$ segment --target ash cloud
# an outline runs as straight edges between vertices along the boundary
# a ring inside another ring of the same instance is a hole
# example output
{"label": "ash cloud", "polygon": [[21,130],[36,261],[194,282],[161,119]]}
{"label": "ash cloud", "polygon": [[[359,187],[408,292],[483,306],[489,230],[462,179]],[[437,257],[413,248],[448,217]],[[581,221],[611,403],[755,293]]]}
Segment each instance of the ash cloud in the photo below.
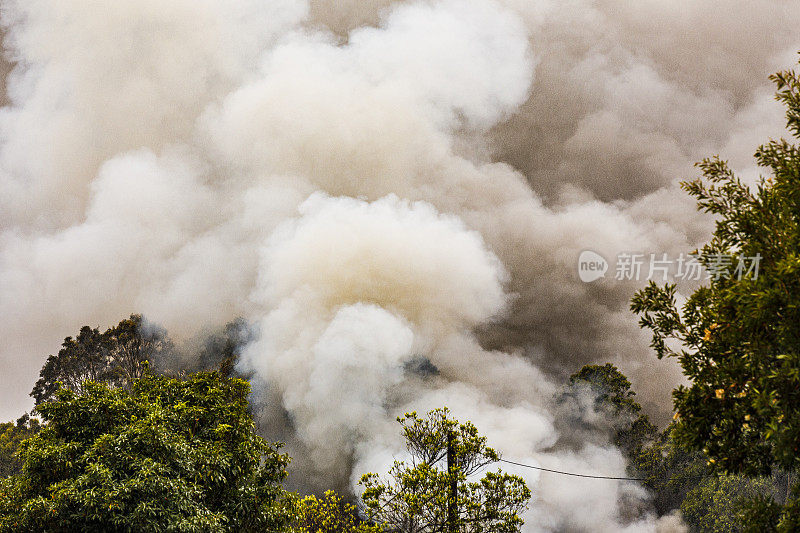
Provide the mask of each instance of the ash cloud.
{"label": "ash cloud", "polygon": [[[255,327],[241,367],[253,375],[258,416],[268,438],[287,440],[301,486],[350,486],[359,472],[380,469],[400,450],[394,415],[448,404],[457,416],[471,419],[508,458],[565,470],[622,475],[626,466],[618,449],[595,439],[559,449],[560,430],[550,399],[565,376],[587,362],[614,362],[629,376],[650,412],[662,418],[670,411],[669,391],[681,378],[675,363],[655,360],[626,305],[637,282],[581,284],[575,268],[580,251],[591,248],[609,258],[626,251],[677,253],[694,248],[711,228],[675,183],[694,174],[692,162],[719,152],[750,180],[759,174],[749,157],[758,143],[783,133],[781,112],[765,76],[795,61],[800,6],[777,0],[691,3],[485,0],[326,2],[315,1],[129,0],[5,0],[2,5],[6,57],[13,68],[5,79],[7,104],[0,112],[0,352],[5,419],[29,407],[26,395],[46,355],[82,324],[106,326],[139,311],[180,339],[194,339],[241,316]],[[643,490],[634,484],[563,479],[524,471],[537,497],[527,517],[529,531],[675,531],[681,528],[679,517],[628,516],[626,509],[647,503]],[[408,371],[423,360],[433,372]]]}

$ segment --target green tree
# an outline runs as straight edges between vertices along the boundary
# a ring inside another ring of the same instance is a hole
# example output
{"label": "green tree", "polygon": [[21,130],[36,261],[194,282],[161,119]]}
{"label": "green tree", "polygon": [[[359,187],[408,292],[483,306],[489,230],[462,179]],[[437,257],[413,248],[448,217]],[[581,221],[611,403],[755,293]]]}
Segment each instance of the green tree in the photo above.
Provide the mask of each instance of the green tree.
{"label": "green tree", "polygon": [[27,414],[19,418],[16,422],[9,422],[0,424],[0,477],[6,477],[20,472],[22,465],[22,460],[17,456],[21,442],[35,435],[41,428],[39,421],[35,418],[31,419]]}
{"label": "green tree", "polygon": [[235,379],[225,378],[216,373],[199,373],[182,380],[147,374],[132,384],[130,391],[92,382],[85,382],[81,394],[65,388],[56,392],[53,400],[37,406],[46,426],[35,436],[22,444],[20,456],[25,462],[21,473],[3,480],[0,489],[0,531],[70,532],[75,531],[272,531],[285,531],[293,517],[294,501],[281,487],[288,459],[256,434],[247,403],[248,383]]}
{"label": "green tree", "polygon": [[160,363],[159,359],[172,350],[173,345],[164,329],[143,319],[142,315],[134,314],[108,330],[105,334],[110,343],[112,364],[116,385],[127,388],[144,374],[146,367]]}
{"label": "green tree", "polygon": [[[649,490],[651,504],[658,515],[662,516],[680,508],[690,492],[694,490],[710,476],[702,453],[690,451],[676,445],[672,438],[673,424],[661,432],[651,423],[636,400],[629,380],[613,364],[602,365],[587,365],[571,376],[568,387],[559,398],[562,402],[588,388],[594,400],[594,410],[605,414],[606,420],[610,422],[612,440],[625,454],[629,461],[628,474],[643,479],[642,484]],[[569,422],[572,426],[586,422],[582,419]]]}
{"label": "green tree", "polygon": [[113,377],[110,354],[111,348],[106,335],[100,333],[98,329],[84,326],[75,338],[66,337],[58,354],[49,356],[40,372],[40,376],[31,393],[37,404],[51,398],[55,392],[62,386],[77,392],[81,392],[84,381],[108,381]]}
{"label": "green tree", "polygon": [[643,479],[643,485],[649,489],[652,504],[659,517],[679,508],[692,531],[706,533],[743,531],[743,521],[740,515],[745,512],[744,504],[749,499],[780,494],[779,486],[785,478],[780,476],[753,479],[740,475],[717,476],[710,473],[702,453],[688,450],[676,444],[672,438],[673,424],[660,434],[644,415],[627,378],[612,364],[586,366],[570,378],[570,386],[563,395],[579,394],[585,385],[594,397],[595,409],[606,414],[611,421],[613,440],[629,458],[629,473]]}
{"label": "green tree", "polygon": [[501,472],[487,472],[478,480],[478,471],[500,459],[498,453],[486,445],[486,440],[470,422],[462,423],[450,418],[448,408],[432,410],[423,418],[412,412],[398,418],[410,457],[408,461],[395,461],[385,480],[373,472],[362,476],[360,483],[364,488],[362,499],[368,518],[392,531],[408,533],[490,533],[507,533],[519,531],[523,523],[519,513],[525,509],[531,494],[522,478]]}
{"label": "green tree", "polygon": [[800,490],[796,484],[788,495],[783,505],[779,504],[773,495],[760,495],[748,501],[743,502],[739,514],[743,524],[742,532],[747,533],[762,533],[766,531],[778,531],[791,532],[800,531]]}
{"label": "green tree", "polygon": [[[785,476],[777,473],[771,477],[750,478],[743,475],[716,475],[710,472],[702,452],[688,450],[675,442],[670,436],[675,425],[671,425],[651,444],[643,448],[632,462],[632,470],[636,475],[644,478],[642,484],[649,489],[653,506],[659,516],[680,508],[685,522],[693,532],[706,533],[751,531],[747,527],[753,525],[750,500],[783,495],[781,487],[785,484]],[[774,530],[774,526],[758,529],[764,531]]]}
{"label": "green tree", "polygon": [[[700,260],[713,276],[678,308],[675,285],[658,286],[652,283],[636,294],[630,308],[640,315],[640,325],[653,331],[652,345],[659,357],[676,356],[691,384],[673,391],[674,404],[679,418],[674,433],[680,444],[705,453],[714,472],[767,476],[775,465],[794,473],[800,460],[800,308],[800,152],[797,145],[783,139],[760,146],[755,155],[758,164],[771,172],[752,189],[739,180],[724,161],[713,157],[698,164],[705,178],[683,183],[684,189],[698,200],[698,207],[718,217],[713,237],[701,250]],[[787,108],[787,126],[796,141],[800,136],[800,80],[794,71],[783,71],[770,77],[778,87],[777,97]],[[734,259],[727,273],[722,269],[726,257],[759,258],[758,271],[737,270],[738,260]]]}
{"label": "green tree", "polygon": [[102,333],[96,328],[84,326],[75,338],[66,337],[58,354],[49,356],[40,372],[40,377],[30,394],[37,405],[50,399],[59,388],[64,387],[80,393],[85,382],[104,382],[116,386],[127,387],[144,372],[145,362],[152,363],[172,348],[172,344],[164,330],[144,321],[141,315],[134,315]]}

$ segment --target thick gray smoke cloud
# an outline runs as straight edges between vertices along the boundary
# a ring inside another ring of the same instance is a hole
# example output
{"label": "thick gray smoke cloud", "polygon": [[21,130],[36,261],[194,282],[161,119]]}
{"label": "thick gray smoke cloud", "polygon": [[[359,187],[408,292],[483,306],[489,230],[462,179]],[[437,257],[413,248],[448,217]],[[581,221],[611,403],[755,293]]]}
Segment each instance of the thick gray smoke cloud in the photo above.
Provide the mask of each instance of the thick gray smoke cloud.
{"label": "thick gray smoke cloud", "polygon": [[[366,470],[381,470],[400,449],[394,415],[448,404],[458,417],[472,419],[507,458],[568,470],[621,475],[626,465],[618,449],[591,439],[579,446],[556,447],[560,431],[549,399],[563,376],[590,362],[614,361],[630,378],[653,414],[669,412],[669,391],[681,377],[673,362],[656,362],[626,305],[636,282],[580,283],[575,269],[579,252],[590,248],[609,257],[627,251],[679,253],[704,240],[710,226],[674,184],[693,175],[692,161],[721,152],[750,179],[758,174],[749,157],[759,142],[782,134],[782,117],[765,76],[794,62],[800,6],[779,0],[672,2],[513,0],[361,1],[243,0],[5,0],[5,51],[15,67],[6,79],[8,104],[0,114],[0,322],[3,416],[10,419],[29,406],[26,396],[45,357],[82,324],[109,326],[132,312],[141,312],[180,338],[189,338],[241,316],[256,325],[257,337],[246,349],[241,365],[254,374],[259,415],[268,437],[286,439],[298,470],[311,487],[347,483]],[[565,478],[522,471],[537,496],[527,517],[527,531],[673,531],[681,528],[678,517],[625,516],[623,511],[644,504],[645,493],[634,484]]]}

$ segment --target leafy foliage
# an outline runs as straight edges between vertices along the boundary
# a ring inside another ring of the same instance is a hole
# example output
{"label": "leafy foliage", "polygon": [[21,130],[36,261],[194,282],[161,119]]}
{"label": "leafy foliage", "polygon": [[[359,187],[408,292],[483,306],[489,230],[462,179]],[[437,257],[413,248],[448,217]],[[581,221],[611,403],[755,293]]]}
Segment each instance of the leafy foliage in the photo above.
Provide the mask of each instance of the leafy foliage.
{"label": "leafy foliage", "polygon": [[752,478],[742,475],[716,475],[710,471],[702,453],[686,449],[672,439],[674,424],[663,431],[649,444],[640,448],[631,458],[630,469],[632,474],[644,478],[643,485],[649,490],[656,513],[661,516],[680,509],[685,522],[693,532],[706,533],[753,531],[754,519],[753,501],[768,502],[767,510],[761,509],[761,514],[767,516],[770,524],[758,531],[772,531],[777,523],[773,510],[774,498],[784,498],[787,480],[784,473],[778,472],[769,477]]}
{"label": "leafy foliage", "polygon": [[37,405],[50,399],[60,387],[65,387],[78,393],[82,392],[85,382],[104,382],[114,386],[129,387],[133,381],[142,376],[146,362],[152,362],[160,356],[171,349],[172,345],[164,330],[144,322],[142,315],[133,315],[101,334],[97,328],[83,326],[76,338],[66,337],[58,354],[49,356],[40,372],[40,376],[31,393]]}
{"label": "leafy foliage", "polygon": [[33,436],[40,430],[41,426],[37,419],[32,419],[26,414],[19,418],[16,422],[9,422],[0,424],[0,477],[6,477],[20,472],[23,464],[17,455],[21,442]]}
{"label": "leafy foliage", "polygon": [[746,502],[771,494],[773,487],[772,478],[750,478],[740,475],[728,475],[726,476],[707,476],[696,486],[688,492],[680,508],[685,521],[692,526],[693,531],[713,533],[738,533],[744,531],[749,519],[749,514]]}
{"label": "leafy foliage", "polygon": [[362,496],[367,517],[393,531],[412,533],[458,532],[481,533],[507,533],[519,531],[523,523],[518,513],[525,509],[531,493],[521,478],[501,472],[487,472],[478,480],[478,471],[500,459],[498,453],[486,445],[486,438],[479,435],[475,426],[469,422],[462,424],[448,416],[450,410],[443,408],[431,411],[423,418],[412,412],[399,419],[410,457],[408,461],[395,461],[385,480],[373,472],[362,476],[360,483],[364,488]]}
{"label": "leafy foliage", "polygon": [[787,497],[782,505],[777,502],[773,495],[760,495],[743,503],[739,513],[744,525],[742,531],[748,533],[761,533],[765,531],[775,531],[779,533],[789,533],[800,531],[800,491],[796,484],[793,490]]}
{"label": "leafy foliage", "polygon": [[254,425],[247,406],[248,385],[240,380],[224,378],[217,373],[198,373],[185,381],[147,374],[132,383],[130,391],[86,381],[80,393],[65,388],[57,391],[53,400],[39,405],[37,409],[46,423],[44,429],[22,445],[21,458],[25,460],[22,473],[5,479],[0,487],[0,531],[177,531],[285,531],[292,516],[293,502],[280,486],[289,459],[254,433]]}
{"label": "leafy foliage", "polygon": [[[793,472],[800,464],[800,290],[800,153],[797,146],[783,139],[761,146],[756,153],[757,164],[770,169],[771,177],[760,181],[754,191],[742,183],[722,160],[711,158],[699,164],[705,179],[682,184],[698,201],[698,207],[718,216],[714,237],[702,250],[706,266],[715,254],[739,254],[749,257],[760,256],[759,274],[713,278],[693,293],[678,310],[675,285],[658,286],[652,283],[633,297],[631,308],[641,315],[640,325],[653,331],[652,345],[659,357],[676,356],[692,385],[674,390],[674,402],[679,418],[675,431],[676,439],[693,449],[704,451],[715,471],[755,475],[769,474],[774,464]],[[788,129],[797,137],[800,133],[800,81],[792,70],[771,76],[778,88],[777,98],[787,106]]]}
{"label": "leafy foliage", "polygon": [[298,502],[298,524],[295,529],[295,533],[379,533],[384,530],[379,526],[368,524],[359,520],[356,506],[343,502],[341,497],[333,491],[327,491],[321,499],[312,495],[304,498]]}
{"label": "leafy foliage", "polygon": [[609,403],[620,411],[626,410],[638,413],[642,408],[634,399],[636,393],[632,390],[630,381],[613,364],[607,363],[603,365],[586,365],[570,377],[569,382],[572,386],[579,382],[588,383],[597,395],[595,400],[599,403]]}

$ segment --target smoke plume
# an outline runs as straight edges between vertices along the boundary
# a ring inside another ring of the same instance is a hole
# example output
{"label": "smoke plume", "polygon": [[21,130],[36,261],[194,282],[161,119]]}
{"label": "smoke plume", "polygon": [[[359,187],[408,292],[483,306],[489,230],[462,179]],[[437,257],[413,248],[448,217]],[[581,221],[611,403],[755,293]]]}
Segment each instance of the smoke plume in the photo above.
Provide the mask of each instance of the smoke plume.
{"label": "smoke plume", "polygon": [[[3,0],[5,93],[0,118],[0,311],[3,417],[11,419],[30,406],[26,396],[45,357],[83,324],[106,327],[137,311],[181,340],[196,337],[241,316],[254,328],[243,354],[240,368],[253,374],[254,400],[264,435],[287,441],[299,486],[352,486],[361,472],[381,470],[401,451],[395,415],[447,405],[457,417],[472,420],[507,459],[564,470],[623,476],[626,462],[617,448],[593,438],[566,448],[557,445],[561,431],[550,399],[565,376],[589,362],[613,362],[629,376],[647,409],[660,420],[670,411],[669,391],[681,378],[675,363],[655,360],[626,303],[641,281],[579,281],[576,257],[588,248],[610,258],[621,252],[671,253],[690,250],[707,237],[711,224],[676,187],[677,180],[694,176],[693,162],[711,153],[726,156],[748,180],[759,175],[749,157],[760,142],[783,134],[781,109],[772,100],[767,74],[794,63],[800,6],[786,0],[663,2],[472,0],[365,1],[275,0]],[[566,478],[520,469],[535,494],[525,531],[681,531],[680,517],[650,517],[644,490],[633,483]]]}

